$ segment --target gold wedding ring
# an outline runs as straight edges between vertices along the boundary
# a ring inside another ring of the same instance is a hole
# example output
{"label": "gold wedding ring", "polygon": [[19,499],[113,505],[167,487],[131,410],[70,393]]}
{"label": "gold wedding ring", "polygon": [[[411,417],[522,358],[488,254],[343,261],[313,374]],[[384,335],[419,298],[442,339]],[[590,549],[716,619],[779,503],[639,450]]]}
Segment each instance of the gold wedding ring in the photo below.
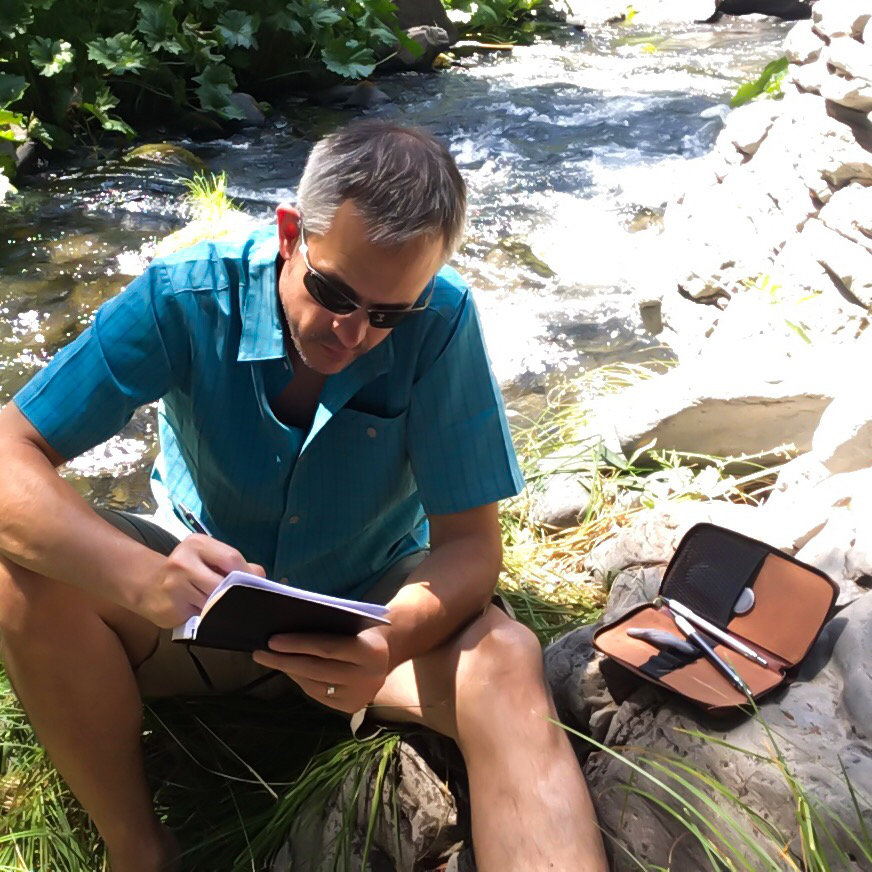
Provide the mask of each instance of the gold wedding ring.
{"label": "gold wedding ring", "polygon": [[334,696],[337,687],[331,684],[326,686],[326,697],[330,697]]}

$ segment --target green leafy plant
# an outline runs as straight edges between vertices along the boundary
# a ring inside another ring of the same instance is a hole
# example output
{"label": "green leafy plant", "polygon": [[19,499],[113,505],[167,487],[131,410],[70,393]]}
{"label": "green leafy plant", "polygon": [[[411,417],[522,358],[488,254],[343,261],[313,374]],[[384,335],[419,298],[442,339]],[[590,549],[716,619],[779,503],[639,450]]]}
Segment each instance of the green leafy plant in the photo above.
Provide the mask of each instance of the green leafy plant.
{"label": "green leafy plant", "polygon": [[4,0],[0,16],[0,138],[11,144],[2,153],[0,169],[11,176],[14,169],[14,147],[29,139],[37,139],[49,148],[66,147],[70,141],[64,132],[93,139],[100,130],[129,137],[135,133],[131,122],[192,117],[203,112],[223,122],[244,117],[232,97],[237,88],[257,93],[286,85],[288,77],[297,76],[311,83],[327,77],[358,78],[368,76],[399,45],[416,46],[398,29],[395,4],[389,0],[136,0],[94,4],[88,0]]}
{"label": "green leafy plant", "polygon": [[549,17],[542,14],[546,6],[544,0],[444,0],[444,4],[448,10],[449,14],[464,36],[487,40],[527,44],[532,42],[536,33],[546,31],[554,23]]}
{"label": "green leafy plant", "polygon": [[730,101],[730,106],[734,108],[749,102],[759,96],[763,95],[775,99],[782,97],[782,82],[788,68],[788,61],[787,57],[781,57],[767,64],[760,75],[755,79],[741,84]]}

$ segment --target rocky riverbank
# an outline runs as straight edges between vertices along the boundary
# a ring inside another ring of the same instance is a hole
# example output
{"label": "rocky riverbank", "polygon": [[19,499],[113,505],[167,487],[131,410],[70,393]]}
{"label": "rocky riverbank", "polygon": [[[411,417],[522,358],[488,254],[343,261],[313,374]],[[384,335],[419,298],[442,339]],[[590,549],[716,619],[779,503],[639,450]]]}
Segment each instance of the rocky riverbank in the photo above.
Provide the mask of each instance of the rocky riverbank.
{"label": "rocky riverbank", "polygon": [[[619,702],[607,690],[588,627],[564,638],[547,651],[547,664],[563,719],[612,748],[642,747],[646,755],[677,755],[703,772],[699,797],[688,796],[681,802],[705,812],[705,796],[723,806],[730,794],[742,800],[729,806],[746,832],[759,842],[763,824],[784,835],[790,850],[799,852],[796,791],[785,770],[806,788],[816,813],[843,823],[831,826],[833,868],[870,869],[872,862],[853,838],[872,821],[872,736],[869,731],[872,683],[864,664],[872,627],[872,501],[872,405],[864,375],[872,358],[872,198],[872,3],[818,0],[810,20],[795,25],[784,46],[790,62],[782,100],[761,100],[732,111],[695,185],[667,207],[662,242],[674,253],[672,269],[657,276],[661,293],[643,292],[643,304],[657,312],[659,335],[679,359],[674,369],[600,403],[589,429],[629,456],[648,445],[706,455],[752,455],[773,466],[771,495],[760,505],[738,505],[716,498],[659,505],[644,511],[588,555],[586,568],[612,583],[606,618],[655,595],[664,569],[682,534],[696,522],[711,521],[765,541],[828,573],[841,587],[837,610],[790,686],[761,704],[760,716],[777,735],[784,767],[773,762],[772,737],[752,718],[716,721],[646,684]],[[708,868],[699,843],[657,803],[676,804],[665,786],[637,779],[622,758],[599,750],[584,765],[605,829],[642,860],[679,869]],[[736,856],[761,869],[754,847],[737,843]]]}

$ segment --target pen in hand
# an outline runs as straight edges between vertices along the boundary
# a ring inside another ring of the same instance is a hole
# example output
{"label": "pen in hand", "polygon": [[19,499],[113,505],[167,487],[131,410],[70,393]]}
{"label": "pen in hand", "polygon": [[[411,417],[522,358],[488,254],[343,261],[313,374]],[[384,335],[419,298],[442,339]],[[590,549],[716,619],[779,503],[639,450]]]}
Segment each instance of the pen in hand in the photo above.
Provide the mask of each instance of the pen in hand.
{"label": "pen in hand", "polygon": [[183,503],[179,502],[175,504],[187,523],[195,533],[212,537],[212,535],[205,527],[193,512],[186,506]]}

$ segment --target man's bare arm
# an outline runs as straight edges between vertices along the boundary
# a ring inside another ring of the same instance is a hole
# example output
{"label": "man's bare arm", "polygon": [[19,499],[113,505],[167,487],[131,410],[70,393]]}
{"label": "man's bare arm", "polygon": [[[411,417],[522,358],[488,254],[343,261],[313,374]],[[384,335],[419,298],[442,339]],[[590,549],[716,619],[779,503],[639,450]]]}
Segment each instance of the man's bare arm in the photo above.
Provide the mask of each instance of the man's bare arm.
{"label": "man's bare arm", "polygon": [[497,502],[454,514],[430,516],[431,553],[410,575],[407,583],[389,603],[391,626],[378,630],[387,638],[390,654],[390,668],[433,649],[444,641],[487,605],[493,593],[501,566],[502,554]]}
{"label": "man's bare arm", "polygon": [[9,560],[40,575],[75,585],[138,613],[160,626],[172,626],[198,611],[209,592],[226,572],[238,568],[252,569],[235,549],[201,536],[190,537],[167,558],[128,537],[101,518],[56,470],[64,461],[12,402],[0,410],[0,553]]}

